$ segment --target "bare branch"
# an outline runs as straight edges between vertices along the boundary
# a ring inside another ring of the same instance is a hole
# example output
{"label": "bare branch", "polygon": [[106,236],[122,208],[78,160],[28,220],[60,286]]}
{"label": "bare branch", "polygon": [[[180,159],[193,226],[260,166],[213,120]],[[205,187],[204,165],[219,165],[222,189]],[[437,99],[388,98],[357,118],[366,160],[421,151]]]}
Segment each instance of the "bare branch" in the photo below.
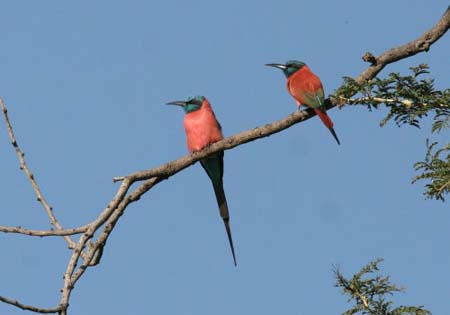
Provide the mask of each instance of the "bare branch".
{"label": "bare branch", "polygon": [[[362,83],[373,78],[387,65],[402,59],[413,56],[421,52],[427,52],[431,46],[435,42],[446,33],[450,26],[450,6],[449,6],[437,24],[423,34],[415,40],[403,45],[386,51],[376,58],[371,53],[367,53],[362,57],[365,60],[373,64],[368,68],[355,79],[358,83]],[[367,56],[371,56],[373,58],[367,58]]]}
{"label": "bare branch", "polygon": [[[51,207],[44,197],[32,173],[26,163],[25,159],[25,155],[18,145],[7,113],[7,109],[2,98],[0,98],[0,108],[2,109],[10,140],[15,150],[20,163],[20,169],[24,171],[30,182],[32,186],[38,201],[39,201],[45,210],[50,219],[52,225],[58,230],[64,230],[56,218]],[[75,248],[75,242],[71,239],[69,235],[65,235],[64,238],[67,242],[70,248]]]}
{"label": "bare branch", "polygon": [[[287,117],[270,124],[240,133],[217,142],[202,150],[152,169],[141,171],[127,175],[113,178],[114,182],[120,181],[127,178],[133,182],[148,179],[152,177],[162,177],[166,179],[203,158],[209,155],[219,151],[231,149],[242,144],[266,137],[279,132],[297,123],[307,120],[316,115],[312,110],[308,109],[303,111],[293,113]],[[436,25],[426,32],[416,40],[404,45],[388,50],[376,58],[376,64],[371,66],[359,75],[355,80],[360,83],[373,78],[387,65],[391,63],[414,55],[420,52],[427,51],[433,43],[437,41],[450,27],[450,6]],[[327,108],[328,110],[343,102],[332,98],[327,101]]]}
{"label": "bare branch", "polygon": [[[231,149],[237,146],[269,136],[290,127],[295,124],[315,116],[315,113],[309,109],[299,112],[295,112],[285,118],[270,124],[245,131],[212,144],[200,151],[185,156],[181,158],[152,169],[137,172],[124,176],[115,177],[112,181],[127,181],[130,185],[137,181],[146,181],[127,197],[123,199],[108,219],[102,232],[96,242],[92,244],[85,258],[85,260],[78,270],[74,273],[70,282],[72,284],[78,280],[89,266],[98,264],[99,260],[101,256],[94,257],[96,253],[102,252],[108,237],[120,217],[131,202],[138,200],[141,196],[155,185],[161,181],[167,179],[205,157],[219,151]],[[329,100],[327,101],[327,109],[331,108],[337,105]]]}
{"label": "bare branch", "polygon": [[85,225],[80,227],[68,229],[58,230],[32,230],[23,228],[19,226],[15,227],[0,226],[0,232],[22,234],[30,236],[46,237],[49,236],[62,236],[78,234],[84,233],[88,229],[89,225]]}
{"label": "bare branch", "polygon": [[70,296],[76,281],[73,281],[72,277],[80,257],[83,256],[84,262],[83,266],[91,262],[97,249],[91,246],[87,254],[82,254],[83,249],[87,246],[88,242],[93,236],[96,231],[104,224],[113,213],[117,211],[118,206],[125,197],[128,190],[132,183],[129,180],[125,179],[120,186],[117,192],[106,208],[105,208],[97,219],[91,223],[88,229],[80,238],[75,248],[74,249],[63,277],[64,285],[61,291],[61,297],[60,304],[63,310],[60,314],[64,315],[67,309]]}
{"label": "bare branch", "polygon": [[[103,249],[111,232],[112,232],[116,224],[120,218],[123,214],[128,205],[139,200],[142,195],[144,194],[162,180],[155,177],[153,177],[142,184],[126,197],[122,201],[118,206],[116,211],[111,215],[106,223],[104,228],[102,232],[99,236],[97,240],[92,246],[91,250],[86,254],[86,257],[83,263],[77,271],[72,278],[72,284],[74,284],[81,276],[84,272],[86,268],[93,264],[92,261],[96,252],[99,251],[103,252]],[[101,258],[96,258],[97,261]]]}
{"label": "bare branch", "polygon": [[228,150],[240,145],[263,138],[282,131],[297,123],[307,120],[315,116],[314,110],[308,109],[301,111],[297,111],[282,119],[272,123],[236,134],[214,143],[204,149],[185,156],[162,165],[153,169],[136,172],[123,177],[115,177],[116,182],[122,178],[128,178],[131,182],[145,180],[155,177],[159,177],[162,179],[166,179],[191,165],[209,155],[222,150]]}
{"label": "bare branch", "polygon": [[34,306],[26,305],[16,300],[9,299],[4,297],[0,296],[0,301],[17,307],[23,310],[26,310],[38,313],[46,314],[53,313],[57,313],[61,311],[61,307],[59,306],[52,308],[39,308]]}

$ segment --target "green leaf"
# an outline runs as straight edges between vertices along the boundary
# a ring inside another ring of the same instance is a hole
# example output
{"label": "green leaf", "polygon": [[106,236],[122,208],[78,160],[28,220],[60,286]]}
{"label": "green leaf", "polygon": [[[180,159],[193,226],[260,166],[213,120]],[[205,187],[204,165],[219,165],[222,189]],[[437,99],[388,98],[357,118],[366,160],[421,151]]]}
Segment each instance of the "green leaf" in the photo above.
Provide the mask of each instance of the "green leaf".
{"label": "green leaf", "polygon": [[[450,89],[440,90],[435,89],[433,78],[423,78],[430,73],[428,65],[421,64],[410,68],[412,74],[404,75],[397,73],[391,73],[385,78],[375,78],[361,84],[348,77],[344,77],[344,84],[335,91],[335,99],[342,97],[346,100],[354,96],[352,104],[366,106],[369,110],[378,109],[383,105],[388,111],[385,117],[380,122],[381,127],[385,126],[389,121],[393,121],[399,126],[407,125],[420,128],[424,119],[428,117],[432,118],[431,133],[439,133],[450,129]],[[435,149],[436,144],[427,145],[428,149],[425,160],[414,164],[414,169],[421,173],[412,178],[412,184],[422,180],[426,180],[424,194],[426,198],[444,201],[444,197],[450,192],[450,165],[448,149]],[[429,153],[433,150],[433,154]]]}
{"label": "green leaf", "polygon": [[393,301],[386,299],[396,292],[403,291],[403,289],[390,282],[390,276],[380,276],[378,264],[384,260],[379,258],[362,267],[360,271],[350,278],[346,278],[337,266],[333,268],[336,280],[335,286],[341,288],[343,293],[349,297],[348,302],[352,302],[353,306],[342,315],[362,314],[379,315],[423,315],[431,313],[422,306],[401,306],[393,309]]}

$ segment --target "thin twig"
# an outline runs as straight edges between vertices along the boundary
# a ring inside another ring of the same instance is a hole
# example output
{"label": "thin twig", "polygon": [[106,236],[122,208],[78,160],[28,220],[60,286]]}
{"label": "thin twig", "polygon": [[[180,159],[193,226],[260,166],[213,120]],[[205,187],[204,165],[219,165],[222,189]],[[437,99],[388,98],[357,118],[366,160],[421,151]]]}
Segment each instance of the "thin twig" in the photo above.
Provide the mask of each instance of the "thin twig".
{"label": "thin twig", "polygon": [[85,225],[80,227],[68,229],[58,230],[32,230],[23,228],[19,226],[16,227],[0,226],[0,232],[22,234],[30,236],[44,237],[51,236],[62,236],[80,234],[85,232],[89,227],[89,225]]}
{"label": "thin twig", "polygon": [[122,201],[118,206],[116,211],[110,216],[105,224],[104,228],[102,232],[99,236],[96,242],[92,246],[91,250],[86,254],[86,258],[83,263],[77,271],[72,277],[72,284],[76,283],[76,282],[81,276],[84,272],[86,268],[92,265],[91,263],[94,258],[95,253],[98,251],[103,251],[103,249],[111,232],[112,232],[116,224],[128,206],[130,204],[139,200],[143,194],[144,194],[162,180],[154,177],[148,180],[147,180],[139,186],[131,193],[125,198]]}
{"label": "thin twig", "polygon": [[0,296],[0,301],[14,306],[19,308],[23,310],[26,310],[38,313],[46,314],[53,313],[57,313],[62,310],[60,306],[59,306],[52,308],[39,308],[34,306],[28,305],[26,305],[16,300],[11,299]]}
{"label": "thin twig", "polygon": [[[416,103],[408,99],[397,99],[389,98],[371,97],[373,96],[354,98],[348,98],[341,96],[338,97],[339,100],[348,104],[358,104],[366,102],[371,102],[381,104],[394,104],[396,103],[401,104],[406,107],[410,107],[415,104],[425,107],[429,106],[429,104],[427,103]],[[445,108],[450,106],[449,104],[438,104],[437,106],[442,107],[440,108]]]}
{"label": "thin twig", "polygon": [[105,223],[125,197],[128,190],[132,183],[129,180],[125,179],[121,184],[117,192],[106,208],[102,212],[96,220],[91,223],[87,231],[83,233],[74,249],[63,277],[64,284],[61,293],[60,304],[62,308],[61,315],[65,315],[66,314],[69,303],[70,296],[74,286],[74,282],[72,280],[72,276],[81,256],[83,256],[84,262],[89,265],[95,252],[93,248],[83,255],[83,250],[87,245],[89,241],[97,230]]}
{"label": "thin twig", "polygon": [[[43,195],[31,171],[27,165],[25,159],[25,155],[18,145],[7,113],[7,109],[2,98],[0,98],[0,108],[2,109],[8,132],[9,137],[12,144],[15,150],[20,163],[20,169],[24,171],[30,182],[32,186],[38,201],[39,201],[45,210],[50,219],[52,225],[58,230],[63,230],[63,228],[58,221],[55,216],[52,208],[46,200]],[[70,248],[75,248],[75,242],[71,239],[69,235],[65,235],[64,238],[67,242]]]}
{"label": "thin twig", "polygon": [[438,190],[438,193],[441,193],[446,187],[450,185],[450,180],[448,181],[441,186]]}

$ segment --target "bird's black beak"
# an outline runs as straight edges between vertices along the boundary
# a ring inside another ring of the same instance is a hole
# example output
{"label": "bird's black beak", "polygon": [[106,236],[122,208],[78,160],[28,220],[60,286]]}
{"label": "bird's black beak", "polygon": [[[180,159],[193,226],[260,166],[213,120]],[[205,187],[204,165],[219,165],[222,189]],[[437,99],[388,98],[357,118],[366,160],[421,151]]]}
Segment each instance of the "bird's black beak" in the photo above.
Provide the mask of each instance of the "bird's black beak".
{"label": "bird's black beak", "polygon": [[269,63],[271,64],[265,64],[265,66],[268,66],[278,68],[282,70],[288,69],[287,68],[287,66],[283,64]]}
{"label": "bird's black beak", "polygon": [[184,101],[174,101],[166,103],[166,105],[176,105],[184,107],[187,103]]}

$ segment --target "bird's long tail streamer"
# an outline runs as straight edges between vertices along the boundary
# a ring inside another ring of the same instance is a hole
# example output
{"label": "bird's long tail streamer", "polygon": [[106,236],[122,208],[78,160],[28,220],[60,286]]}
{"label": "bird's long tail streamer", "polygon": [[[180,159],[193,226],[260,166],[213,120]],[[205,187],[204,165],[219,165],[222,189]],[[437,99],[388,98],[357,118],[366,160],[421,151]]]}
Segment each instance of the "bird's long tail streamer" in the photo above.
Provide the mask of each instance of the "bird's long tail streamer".
{"label": "bird's long tail streamer", "polygon": [[214,184],[214,189],[217,201],[219,207],[220,215],[223,219],[227,234],[235,266],[237,266],[234,247],[231,232],[230,223],[230,219],[228,207],[222,183],[218,184]]}

